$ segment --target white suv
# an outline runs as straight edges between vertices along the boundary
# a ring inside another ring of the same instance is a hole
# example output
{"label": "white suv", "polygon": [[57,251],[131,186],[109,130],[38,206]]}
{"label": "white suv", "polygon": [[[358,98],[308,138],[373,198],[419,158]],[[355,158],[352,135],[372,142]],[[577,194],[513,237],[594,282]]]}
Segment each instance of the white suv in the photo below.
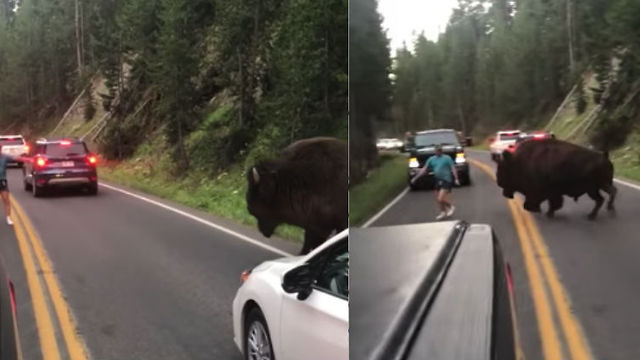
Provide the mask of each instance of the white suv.
{"label": "white suv", "polygon": [[348,229],[326,241],[308,255],[283,258],[265,262],[251,270],[243,272],[242,277],[243,283],[233,300],[233,319],[234,341],[246,359],[273,360],[348,360],[348,298],[349,294],[348,283],[349,270]]}
{"label": "white suv", "polygon": [[490,151],[492,160],[497,160],[506,149],[507,151],[510,147],[515,148],[517,141],[521,135],[521,130],[510,130],[508,131],[498,131],[495,138],[493,140],[490,145]]}
{"label": "white suv", "polygon": [[[22,156],[28,154],[29,150],[28,146],[21,135],[0,135],[0,144],[2,147],[2,154],[4,154],[13,157]],[[22,166],[22,162],[15,162],[15,165]]]}

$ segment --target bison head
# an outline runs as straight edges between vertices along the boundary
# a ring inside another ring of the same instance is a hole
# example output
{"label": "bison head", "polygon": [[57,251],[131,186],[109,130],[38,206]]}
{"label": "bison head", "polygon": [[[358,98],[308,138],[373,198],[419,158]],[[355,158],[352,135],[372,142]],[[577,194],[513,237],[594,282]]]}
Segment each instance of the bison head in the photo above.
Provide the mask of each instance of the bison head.
{"label": "bison head", "polygon": [[251,168],[247,173],[248,187],[246,197],[248,212],[257,219],[259,231],[267,238],[273,234],[277,226],[281,223],[273,206],[276,195],[276,179],[277,171],[272,163],[262,163]]}
{"label": "bison head", "polygon": [[497,162],[497,170],[496,174],[497,182],[498,186],[503,189],[503,195],[508,198],[513,198],[515,190],[514,178],[513,176],[514,162],[513,155],[508,151],[504,151],[502,155]]}

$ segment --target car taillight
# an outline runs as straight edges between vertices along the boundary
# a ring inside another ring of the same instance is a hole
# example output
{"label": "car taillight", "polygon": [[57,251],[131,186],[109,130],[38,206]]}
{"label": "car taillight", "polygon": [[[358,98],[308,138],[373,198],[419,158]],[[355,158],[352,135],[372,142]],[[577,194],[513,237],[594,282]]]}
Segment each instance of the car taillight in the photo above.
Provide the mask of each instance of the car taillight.
{"label": "car taillight", "polygon": [[536,139],[543,139],[547,136],[544,134],[535,134],[533,137]]}
{"label": "car taillight", "polygon": [[511,269],[509,263],[505,263],[505,271],[507,280],[508,288],[509,293],[512,298],[515,298],[515,294],[513,281]]}
{"label": "car taillight", "polygon": [[29,145],[25,145],[25,153],[29,153],[30,149],[30,146]]}
{"label": "car taillight", "polygon": [[12,283],[9,279],[8,282],[10,295],[11,305],[13,314],[16,315],[17,313],[17,305],[15,297],[15,291],[13,281]]}
{"label": "car taillight", "polygon": [[93,165],[97,164],[97,157],[93,156],[88,156],[87,159],[88,163]]}
{"label": "car taillight", "polygon": [[41,157],[37,157],[35,160],[35,163],[36,167],[44,167],[46,164],[46,159],[45,159]]}
{"label": "car taillight", "polygon": [[249,278],[250,274],[251,274],[252,270],[244,270],[241,274],[241,279],[242,283],[246,282]]}
{"label": "car taillight", "polygon": [[61,142],[60,140],[60,145],[65,146],[70,146],[71,144],[71,142],[67,140],[62,140]]}

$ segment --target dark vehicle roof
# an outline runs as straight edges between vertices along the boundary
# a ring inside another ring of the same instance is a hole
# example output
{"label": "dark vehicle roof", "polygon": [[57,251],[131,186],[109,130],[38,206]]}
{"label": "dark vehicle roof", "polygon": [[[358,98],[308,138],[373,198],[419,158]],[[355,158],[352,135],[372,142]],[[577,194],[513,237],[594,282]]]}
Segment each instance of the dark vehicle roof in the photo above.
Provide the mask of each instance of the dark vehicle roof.
{"label": "dark vehicle roof", "polygon": [[361,229],[351,228],[350,251],[359,255],[351,258],[350,323],[350,359],[358,360],[427,359],[431,360],[460,359],[489,359],[491,354],[491,329],[493,290],[493,240],[491,228],[487,225],[470,225],[463,222],[441,222],[437,223],[404,225]]}
{"label": "dark vehicle roof", "polygon": [[73,143],[80,143],[84,142],[82,140],[77,138],[78,137],[50,137],[48,138],[41,138],[37,140],[37,143],[43,144],[53,143],[57,143],[63,141],[69,141]]}

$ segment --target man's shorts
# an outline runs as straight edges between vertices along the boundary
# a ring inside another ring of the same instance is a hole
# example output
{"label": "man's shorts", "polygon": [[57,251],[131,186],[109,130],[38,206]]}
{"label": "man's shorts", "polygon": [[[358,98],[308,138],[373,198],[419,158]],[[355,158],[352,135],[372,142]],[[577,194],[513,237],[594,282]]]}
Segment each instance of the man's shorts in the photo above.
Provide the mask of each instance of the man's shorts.
{"label": "man's shorts", "polygon": [[438,190],[444,190],[450,193],[453,187],[453,185],[452,183],[445,180],[436,179],[435,185],[435,189]]}

